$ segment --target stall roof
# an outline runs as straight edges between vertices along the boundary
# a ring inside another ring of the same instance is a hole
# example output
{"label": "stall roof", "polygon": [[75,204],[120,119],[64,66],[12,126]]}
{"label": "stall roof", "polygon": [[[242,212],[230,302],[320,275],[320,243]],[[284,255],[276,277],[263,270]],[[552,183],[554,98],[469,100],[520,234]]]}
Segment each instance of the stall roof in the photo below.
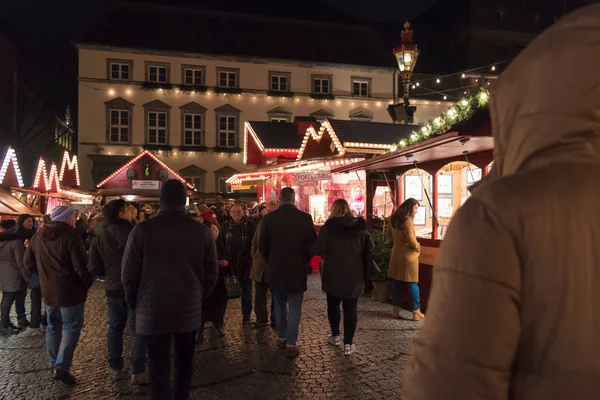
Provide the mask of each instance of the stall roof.
{"label": "stall roof", "polygon": [[41,214],[19,200],[14,197],[9,191],[3,188],[0,188],[0,215],[13,216],[18,216],[22,214],[29,214],[35,217],[41,216]]}
{"label": "stall roof", "polygon": [[387,144],[392,145],[397,143],[402,139],[408,139],[414,129],[419,128],[414,125],[383,123],[363,121],[340,120],[336,119],[327,119],[339,140],[345,143],[358,143]]}
{"label": "stall roof", "polygon": [[250,121],[249,123],[252,129],[257,136],[264,148],[298,149],[302,143],[303,135],[298,134],[297,129],[294,123],[293,123],[258,121]]}
{"label": "stall roof", "polygon": [[450,158],[465,154],[465,150],[469,154],[492,150],[493,148],[493,138],[490,136],[483,136],[461,135],[457,132],[450,132],[414,145],[379,156],[374,157],[354,164],[346,165],[333,169],[332,172],[350,172],[362,170],[382,170],[411,165],[416,162],[421,164],[425,162]]}

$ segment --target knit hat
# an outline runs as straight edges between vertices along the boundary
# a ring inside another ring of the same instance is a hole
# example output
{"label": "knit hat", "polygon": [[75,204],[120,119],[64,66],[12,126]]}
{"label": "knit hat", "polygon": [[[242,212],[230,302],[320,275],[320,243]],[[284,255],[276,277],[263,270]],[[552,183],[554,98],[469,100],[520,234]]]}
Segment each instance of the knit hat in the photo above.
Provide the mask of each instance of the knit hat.
{"label": "knit hat", "polygon": [[201,215],[206,223],[207,222],[213,223],[215,222],[215,218],[213,213],[209,211],[201,214]]}
{"label": "knit hat", "polygon": [[51,221],[59,222],[63,222],[65,221],[72,216],[77,212],[76,210],[69,206],[59,206],[54,208],[51,214]]}
{"label": "knit hat", "polygon": [[184,186],[182,182],[178,180],[174,179],[168,179],[163,185],[160,196],[160,201],[162,205],[172,205],[185,206],[187,197],[187,194]]}
{"label": "knit hat", "polygon": [[4,230],[10,230],[14,228],[17,224],[18,223],[14,220],[12,219],[8,219],[6,220],[2,220],[0,223],[0,227]]}
{"label": "knit hat", "polygon": [[111,221],[119,218],[119,214],[126,206],[126,202],[122,199],[117,199],[109,202],[105,206],[102,211],[103,216],[108,220]]}

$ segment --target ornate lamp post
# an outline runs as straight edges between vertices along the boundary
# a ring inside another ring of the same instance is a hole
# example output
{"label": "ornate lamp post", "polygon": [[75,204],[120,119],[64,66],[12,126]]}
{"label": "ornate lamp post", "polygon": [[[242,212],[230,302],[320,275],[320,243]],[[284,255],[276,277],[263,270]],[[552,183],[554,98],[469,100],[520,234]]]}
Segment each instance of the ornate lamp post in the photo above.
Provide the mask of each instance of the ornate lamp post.
{"label": "ornate lamp post", "polygon": [[394,121],[399,120],[403,111],[399,109],[402,105],[406,114],[406,119],[409,124],[414,122],[414,114],[416,110],[416,106],[410,106],[409,95],[410,83],[415,65],[420,52],[417,45],[413,42],[413,32],[410,28],[410,22],[404,23],[404,29],[401,33],[401,43],[393,49],[393,53],[397,61],[399,68],[404,90],[403,97],[403,103],[390,106],[388,110]]}

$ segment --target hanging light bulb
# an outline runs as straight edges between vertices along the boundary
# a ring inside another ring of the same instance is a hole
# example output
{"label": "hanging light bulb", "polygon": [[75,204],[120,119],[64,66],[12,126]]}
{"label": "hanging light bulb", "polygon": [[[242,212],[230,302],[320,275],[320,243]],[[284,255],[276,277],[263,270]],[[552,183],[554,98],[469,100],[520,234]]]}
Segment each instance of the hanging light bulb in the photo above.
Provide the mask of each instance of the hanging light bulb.
{"label": "hanging light bulb", "polygon": [[446,100],[447,98],[446,94],[445,96],[444,94],[443,99]]}
{"label": "hanging light bulb", "polygon": [[420,86],[420,83],[418,82],[417,81],[416,86]]}
{"label": "hanging light bulb", "polygon": [[492,71],[495,71],[496,69],[495,65],[494,67],[493,65],[491,68]]}
{"label": "hanging light bulb", "polygon": [[440,83],[441,81],[438,77],[436,80],[436,83]]}
{"label": "hanging light bulb", "polygon": [[415,89],[417,87],[414,85],[412,85],[412,89]]}
{"label": "hanging light bulb", "polygon": [[464,72],[461,76],[463,79],[466,78],[466,74]]}

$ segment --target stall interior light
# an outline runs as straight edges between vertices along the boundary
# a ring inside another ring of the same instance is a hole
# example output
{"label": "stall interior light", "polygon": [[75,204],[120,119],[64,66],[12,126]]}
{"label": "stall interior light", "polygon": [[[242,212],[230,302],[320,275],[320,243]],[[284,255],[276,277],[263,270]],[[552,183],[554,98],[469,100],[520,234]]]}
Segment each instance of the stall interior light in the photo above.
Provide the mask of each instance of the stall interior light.
{"label": "stall interior light", "polygon": [[276,173],[292,173],[315,170],[340,166],[362,161],[365,159],[363,158],[354,158],[350,159],[342,159],[326,161],[317,161],[302,165],[301,163],[290,163],[287,165],[276,168],[265,169],[265,170],[254,172],[236,174],[229,178],[226,182],[231,185],[239,184],[245,181],[256,180],[264,180],[269,178]]}
{"label": "stall interior light", "polygon": [[[49,174],[47,171],[45,161],[41,158],[40,158],[35,176],[33,188],[37,190],[41,190],[46,192],[50,192],[56,189],[56,193],[60,191],[59,178],[56,165],[53,163],[51,164]],[[45,186],[41,187],[40,186],[42,179]]]}
{"label": "stall interior light", "polygon": [[145,150],[139,154],[108,177],[97,185],[97,189],[103,186],[109,181],[117,175],[124,171],[141,158],[146,155],[150,157],[169,172],[174,175],[176,179],[180,180],[184,185],[191,189],[195,189],[194,186],[189,183],[173,170],[164,163],[148,150]]}
{"label": "stall interior light", "polygon": [[80,186],[80,179],[77,155],[73,155],[71,159],[68,151],[65,151],[63,155],[59,176],[59,182],[63,182],[64,173],[67,166],[69,170],[75,170],[76,182],[77,186]]}
{"label": "stall interior light", "polygon": [[18,186],[23,187],[24,186],[22,177],[17,159],[15,150],[10,147],[8,147],[4,157],[2,165],[0,169],[0,185],[2,184],[6,175],[9,166],[12,161],[13,168],[16,174]]}

